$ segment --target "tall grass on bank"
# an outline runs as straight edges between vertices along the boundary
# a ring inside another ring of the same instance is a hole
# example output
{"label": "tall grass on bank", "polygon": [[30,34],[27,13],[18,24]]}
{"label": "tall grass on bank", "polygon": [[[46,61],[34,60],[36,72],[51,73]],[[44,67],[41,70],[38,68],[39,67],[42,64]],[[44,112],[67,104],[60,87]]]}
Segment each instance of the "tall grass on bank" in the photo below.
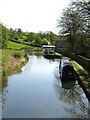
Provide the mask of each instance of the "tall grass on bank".
{"label": "tall grass on bank", "polygon": [[20,51],[18,50],[14,50],[12,54],[15,58],[19,58],[23,56],[24,56],[25,53],[21,50]]}
{"label": "tall grass on bank", "polygon": [[[13,66],[10,65],[10,62],[12,60],[12,65],[14,65],[15,68],[15,62],[16,62],[16,59],[19,62],[19,64],[18,63],[16,63],[16,67],[18,65],[20,68],[21,62],[25,62],[25,61],[22,61],[20,60],[21,58],[25,58],[26,59],[27,57],[26,57],[26,54],[24,50],[8,50],[8,49],[4,49],[2,50],[2,74],[4,76],[8,74],[9,68],[8,66],[11,66],[13,68]],[[20,58],[20,59],[19,58]]]}
{"label": "tall grass on bank", "polygon": [[20,58],[18,57],[21,57],[25,55],[25,54],[24,50],[11,50],[5,49],[3,50],[2,51],[2,63],[4,63],[8,62],[8,61],[10,57],[11,56]]}

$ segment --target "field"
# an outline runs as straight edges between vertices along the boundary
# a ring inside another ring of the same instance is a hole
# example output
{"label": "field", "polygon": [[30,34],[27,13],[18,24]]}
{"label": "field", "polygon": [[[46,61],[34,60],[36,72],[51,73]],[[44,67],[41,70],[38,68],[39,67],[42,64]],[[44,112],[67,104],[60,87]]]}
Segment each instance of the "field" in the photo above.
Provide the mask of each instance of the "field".
{"label": "field", "polygon": [[10,41],[8,41],[7,48],[18,49],[24,48],[28,46],[21,44],[20,44]]}

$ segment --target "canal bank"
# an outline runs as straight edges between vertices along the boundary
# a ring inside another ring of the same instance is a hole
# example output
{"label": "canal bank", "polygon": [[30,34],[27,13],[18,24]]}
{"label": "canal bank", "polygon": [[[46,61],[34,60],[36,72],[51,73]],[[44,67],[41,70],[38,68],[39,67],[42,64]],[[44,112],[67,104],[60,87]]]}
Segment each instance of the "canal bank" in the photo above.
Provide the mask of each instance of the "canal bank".
{"label": "canal bank", "polygon": [[7,49],[3,49],[2,52],[2,77],[7,76],[11,74],[13,74],[21,69],[21,67],[25,65],[25,64],[28,60],[28,58],[26,52],[23,50],[19,51],[21,50],[13,50]]}
{"label": "canal bank", "polygon": [[[89,61],[88,64],[85,65],[84,60],[83,61],[85,68],[84,68],[79,64],[75,61],[72,59],[77,59],[75,60],[79,59],[74,57],[78,57],[73,55],[73,58],[70,53],[70,56],[68,52],[68,54],[66,53],[63,54],[63,51],[62,53],[61,51],[62,54],[58,53],[56,54],[59,56],[61,57],[59,58],[65,58],[63,57],[68,56],[71,60],[70,60],[75,69],[77,76],[79,84],[80,84],[84,91],[87,97],[89,102],[90,102],[90,73],[86,70],[84,69],[87,68],[89,69],[89,65],[88,67]],[[81,56],[79,62],[81,61],[82,63],[81,58]],[[64,55],[65,55],[66,56],[64,56]]]}
{"label": "canal bank", "polygon": [[3,118],[8,118],[6,117],[13,118],[59,118],[88,118],[88,101],[81,87],[79,86],[77,81],[69,83],[62,83],[59,76],[59,70],[58,72],[59,63],[59,59],[46,59],[41,55],[37,55],[31,54],[33,55],[29,55],[29,60],[23,68],[22,66],[22,71],[21,73],[9,76],[7,81],[8,81],[7,85],[3,92]]}

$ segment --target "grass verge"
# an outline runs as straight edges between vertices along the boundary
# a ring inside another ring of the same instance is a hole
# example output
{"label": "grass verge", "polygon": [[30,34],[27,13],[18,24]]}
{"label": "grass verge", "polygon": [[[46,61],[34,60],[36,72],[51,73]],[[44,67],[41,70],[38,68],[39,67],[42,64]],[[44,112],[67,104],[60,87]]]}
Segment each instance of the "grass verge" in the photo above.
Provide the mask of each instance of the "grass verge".
{"label": "grass verge", "polygon": [[27,57],[25,52],[23,51],[25,50],[13,50],[3,49],[2,52],[2,76],[5,76],[14,71],[18,69],[16,68],[21,68],[24,63],[25,65],[26,60],[27,62]]}
{"label": "grass verge", "polygon": [[[90,76],[89,76],[87,71],[81,66],[76,62],[72,60],[70,60],[71,64],[75,67],[74,68],[78,74],[80,78],[85,86],[88,92],[90,93]],[[66,57],[62,55],[58,53],[57,52],[58,56],[62,57],[60,58],[64,58]]]}

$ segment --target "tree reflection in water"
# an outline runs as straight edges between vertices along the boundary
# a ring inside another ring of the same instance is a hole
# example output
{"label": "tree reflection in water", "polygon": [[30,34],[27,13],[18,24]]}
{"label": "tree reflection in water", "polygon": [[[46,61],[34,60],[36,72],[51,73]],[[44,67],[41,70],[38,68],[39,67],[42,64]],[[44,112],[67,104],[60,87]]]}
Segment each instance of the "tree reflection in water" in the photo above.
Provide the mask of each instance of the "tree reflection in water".
{"label": "tree reflection in water", "polygon": [[4,76],[3,78],[2,76],[2,107],[3,109],[3,104],[7,103],[6,102],[6,98],[5,97],[7,92],[8,94],[8,76]]}
{"label": "tree reflection in water", "polygon": [[73,80],[66,82],[61,82],[59,75],[57,75],[55,74],[54,86],[57,98],[61,101],[61,100],[69,105],[69,107],[65,106],[64,105],[66,112],[70,114],[70,118],[88,118],[88,102],[86,98],[84,93],[83,92],[83,91],[79,85],[78,84],[77,80]]}
{"label": "tree reflection in water", "polygon": [[5,105],[6,101],[6,96],[8,92],[8,88],[9,90],[8,85],[8,77],[12,75],[19,74],[21,74],[22,70],[20,68],[19,70],[17,69],[14,70],[9,72],[8,75],[4,76],[2,76],[2,108],[4,103]]}

